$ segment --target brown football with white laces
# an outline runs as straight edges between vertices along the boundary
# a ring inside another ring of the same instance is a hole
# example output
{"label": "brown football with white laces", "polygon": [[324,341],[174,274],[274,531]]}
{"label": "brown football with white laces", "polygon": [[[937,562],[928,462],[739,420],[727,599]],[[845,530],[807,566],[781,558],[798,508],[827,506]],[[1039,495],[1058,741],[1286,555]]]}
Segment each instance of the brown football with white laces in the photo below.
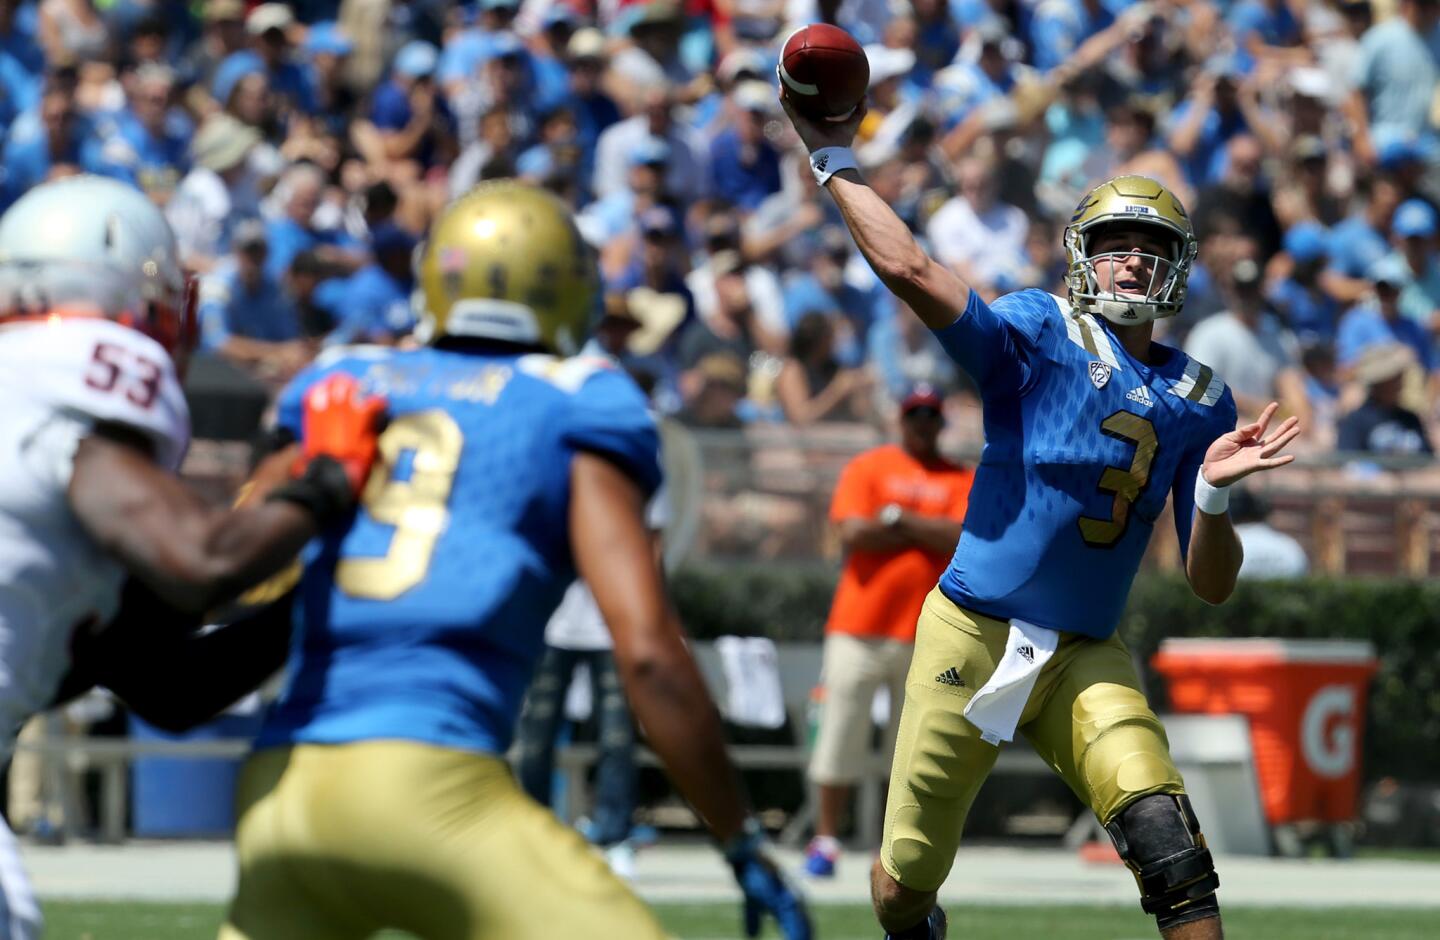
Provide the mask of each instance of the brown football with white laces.
{"label": "brown football with white laces", "polygon": [[786,97],[798,111],[808,117],[838,122],[847,119],[864,98],[869,85],[870,71],[868,59],[859,43],[844,29],[824,23],[809,25],[796,30],[784,43],[777,72]]}

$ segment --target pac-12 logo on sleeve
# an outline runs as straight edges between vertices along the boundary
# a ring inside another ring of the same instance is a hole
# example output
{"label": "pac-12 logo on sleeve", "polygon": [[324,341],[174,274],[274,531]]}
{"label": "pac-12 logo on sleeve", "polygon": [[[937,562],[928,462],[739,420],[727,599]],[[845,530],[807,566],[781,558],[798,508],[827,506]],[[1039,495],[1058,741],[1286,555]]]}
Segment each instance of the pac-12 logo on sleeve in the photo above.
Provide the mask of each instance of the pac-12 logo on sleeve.
{"label": "pac-12 logo on sleeve", "polygon": [[1096,361],[1090,361],[1088,365],[1089,376],[1092,383],[1097,390],[1103,389],[1110,379],[1112,374],[1112,367],[1104,362]]}

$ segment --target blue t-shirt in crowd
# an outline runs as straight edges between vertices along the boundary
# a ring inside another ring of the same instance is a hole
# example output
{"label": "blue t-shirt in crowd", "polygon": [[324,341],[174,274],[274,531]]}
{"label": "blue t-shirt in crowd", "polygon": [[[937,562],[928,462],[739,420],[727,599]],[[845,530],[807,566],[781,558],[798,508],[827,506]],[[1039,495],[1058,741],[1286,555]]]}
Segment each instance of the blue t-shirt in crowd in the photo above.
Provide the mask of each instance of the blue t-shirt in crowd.
{"label": "blue t-shirt in crowd", "polygon": [[753,211],[769,196],[780,191],[780,153],[765,140],[751,148],[744,148],[735,129],[726,129],[717,135],[711,145],[711,169],[715,194],[746,211]]}
{"label": "blue t-shirt in crowd", "polygon": [[1397,342],[1409,346],[1426,373],[1432,368],[1433,352],[1428,332],[1411,318],[1400,315],[1392,319],[1387,319],[1375,305],[1362,305],[1352,309],[1341,318],[1336,339],[1336,355],[1339,365],[1346,366],[1353,364],[1364,350],[1376,344]]}
{"label": "blue t-shirt in crowd", "polygon": [[86,171],[119,179],[146,191],[166,192],[173,191],[189,168],[189,149],[193,126],[188,119],[178,114],[167,116],[161,135],[152,134],[128,109],[97,120],[97,134],[87,143],[82,160]]}
{"label": "blue t-shirt in crowd", "polygon": [[409,334],[416,324],[411,304],[411,284],[399,280],[374,262],[338,282],[338,287],[316,295],[337,320],[338,325],[326,340],[331,343],[352,343],[391,339]]}
{"label": "blue t-shirt in crowd", "polygon": [[301,336],[295,309],[287,294],[275,280],[262,272],[259,282],[248,289],[236,269],[230,268],[201,279],[198,313],[201,348],[208,351],[218,350],[232,336],[275,342],[292,340]]}
{"label": "blue t-shirt in crowd", "polygon": [[1384,235],[1371,226],[1364,216],[1356,214],[1342,221],[1333,228],[1328,239],[1330,267],[1350,278],[1363,278],[1374,264],[1389,254],[1391,249]]}
{"label": "blue t-shirt in crowd", "polygon": [[1291,278],[1286,278],[1274,286],[1268,293],[1267,297],[1288,326],[1302,342],[1330,339],[1334,337],[1341,306],[1333,297],[1317,289],[1313,291]]}

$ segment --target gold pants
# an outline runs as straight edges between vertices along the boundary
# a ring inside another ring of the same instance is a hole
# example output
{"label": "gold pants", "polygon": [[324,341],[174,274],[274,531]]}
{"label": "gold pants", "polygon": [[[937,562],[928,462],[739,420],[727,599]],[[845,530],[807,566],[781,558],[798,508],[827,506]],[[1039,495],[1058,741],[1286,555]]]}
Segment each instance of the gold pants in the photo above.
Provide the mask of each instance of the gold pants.
{"label": "gold pants", "polygon": [[358,940],[386,928],[402,929],[427,940],[534,940],[543,936],[656,940],[666,936],[650,912],[581,838],[520,791],[503,759],[405,741],[376,741],[334,746],[305,745],[261,751],[248,761],[239,784],[236,840],[240,871],[239,888],[219,937],[230,940]]}
{"label": "gold pants", "polygon": [[[979,730],[962,715],[971,696],[990,678],[1004,652],[1009,625],[959,608],[936,589],[930,593],[922,609],[897,740],[880,857],[884,869],[902,885],[920,891],[937,890],[950,871],[969,807],[995,762],[999,749],[982,741]],[[1117,636],[1102,640],[1064,633],[1053,657],[1045,664],[1020,719],[1019,730],[1104,824],[1137,798],[1154,793],[1184,793],[1183,782],[1171,758],[1164,729],[1142,694],[1128,649]],[[936,678],[955,668],[964,684],[957,687]]]}

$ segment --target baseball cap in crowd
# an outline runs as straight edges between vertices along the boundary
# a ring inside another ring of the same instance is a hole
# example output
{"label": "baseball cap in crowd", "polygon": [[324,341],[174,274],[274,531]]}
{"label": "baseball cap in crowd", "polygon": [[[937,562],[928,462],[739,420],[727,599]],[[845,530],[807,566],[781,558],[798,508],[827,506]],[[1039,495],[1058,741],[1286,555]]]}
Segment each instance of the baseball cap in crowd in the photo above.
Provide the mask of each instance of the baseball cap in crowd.
{"label": "baseball cap in crowd", "polygon": [[661,138],[652,136],[647,138],[639,143],[632,152],[630,161],[632,166],[644,165],[657,166],[663,165],[669,160],[671,153],[670,145]]}
{"label": "baseball cap in crowd", "polygon": [[217,173],[226,172],[243,162],[251,151],[261,140],[259,132],[230,115],[219,113],[207,119],[192,138],[191,151],[194,162],[199,166]]}
{"label": "baseball cap in crowd", "polygon": [[245,7],[244,0],[211,0],[203,5],[203,21],[209,23],[245,20]]}
{"label": "baseball cap in crowd", "polygon": [[1245,73],[1244,63],[1237,55],[1227,52],[1222,52],[1211,56],[1204,64],[1204,71],[1212,74],[1219,78],[1225,78],[1233,81],[1243,77]]}
{"label": "baseball cap in crowd", "polygon": [[1428,202],[1413,198],[1402,203],[1396,210],[1392,219],[1392,229],[1395,234],[1403,238],[1416,237],[1428,238],[1434,236],[1437,230],[1437,215],[1435,210]]}
{"label": "baseball cap in crowd", "polygon": [[746,391],[747,374],[745,365],[740,358],[732,353],[722,352],[714,352],[701,358],[695,368],[706,384],[713,384],[730,388],[742,394]]}
{"label": "baseball cap in crowd", "polygon": [[1289,70],[1288,78],[1291,89],[1297,96],[1324,101],[1329,101],[1333,93],[1333,83],[1328,73],[1322,69],[1314,67],[1301,67]]}
{"label": "baseball cap in crowd", "polygon": [[328,54],[343,57],[353,51],[354,44],[340,29],[335,21],[322,21],[311,25],[302,44],[302,50],[306,55]]}
{"label": "baseball cap in crowd", "polygon": [[246,29],[249,34],[259,36],[273,30],[284,31],[295,23],[295,17],[289,6],[283,3],[263,3],[253,9],[246,18]]}
{"label": "baseball cap in crowd", "polygon": [[629,18],[627,32],[633,35],[635,31],[653,27],[679,25],[683,18],[679,5],[669,0],[652,0],[652,2],[641,4]]}
{"label": "baseball cap in crowd", "polygon": [[1389,255],[1372,264],[1366,271],[1367,279],[1378,285],[1386,285],[1397,288],[1403,288],[1411,282],[1412,276],[1406,263],[1402,258],[1394,255]]}
{"label": "baseball cap in crowd", "polygon": [[413,78],[427,77],[434,73],[439,60],[439,53],[434,45],[423,40],[412,40],[400,48],[395,57],[393,65],[394,71]]}
{"label": "baseball cap in crowd", "polygon": [[578,26],[582,21],[578,13],[567,2],[553,2],[546,11],[542,18],[542,28],[548,29],[558,25]]}
{"label": "baseball cap in crowd", "polygon": [[1327,158],[1327,148],[1323,140],[1315,135],[1306,134],[1296,137],[1290,146],[1290,157],[1298,162],[1323,161]]}
{"label": "baseball cap in crowd", "polygon": [[1387,140],[1378,147],[1377,158],[1378,165],[1385,170],[1394,170],[1422,162],[1424,155],[1420,146],[1416,141],[1404,137]]}
{"label": "baseball cap in crowd", "polygon": [[742,46],[734,49],[721,59],[716,69],[716,77],[721,83],[728,84],[734,82],[744,76],[748,76],[758,79],[765,79],[767,72],[767,64],[763,55],[754,48]]}
{"label": "baseball cap in crowd", "polygon": [[915,52],[907,49],[891,48],[878,43],[865,46],[864,51],[869,63],[871,88],[889,79],[904,76],[912,70],[916,62]]}
{"label": "baseball cap in crowd", "polygon": [[664,206],[653,206],[642,213],[639,219],[639,227],[642,234],[646,236],[668,236],[673,235],[678,231],[679,227],[675,214],[672,210]]}
{"label": "baseball cap in crowd", "polygon": [[996,16],[987,16],[972,29],[979,52],[988,47],[1000,53],[1007,61],[1014,62],[1023,57],[1023,45],[1011,34],[1011,30],[1005,21]]}
{"label": "baseball cap in crowd", "polygon": [[600,30],[593,27],[587,27],[578,30],[571,36],[566,48],[566,53],[571,60],[582,60],[589,59],[597,60],[605,58],[606,42],[604,35]]}
{"label": "baseball cap in crowd", "polygon": [[1368,387],[1388,381],[1404,374],[1416,360],[1410,348],[1400,343],[1391,342],[1372,345],[1364,349],[1356,359],[1354,373],[1356,380],[1362,385]]}
{"label": "baseball cap in crowd", "polygon": [[525,51],[525,47],[521,40],[514,34],[510,32],[496,32],[491,35],[484,51],[485,62],[494,59],[516,58],[522,57]]}
{"label": "baseball cap in crowd", "polygon": [[1249,258],[1243,258],[1235,262],[1231,270],[1231,279],[1236,287],[1252,287],[1259,284],[1262,274],[1260,267],[1257,262]]}
{"label": "baseball cap in crowd", "polygon": [[631,309],[626,296],[620,293],[605,294],[601,315],[596,324],[608,323],[613,325],[629,327],[633,330],[641,327],[640,321]]}
{"label": "baseball cap in crowd", "polygon": [[547,180],[554,174],[557,166],[554,155],[548,146],[542,144],[530,147],[517,157],[515,167],[516,175],[542,181]]}
{"label": "baseball cap in crowd", "polygon": [[231,235],[231,245],[237,251],[244,251],[248,249],[267,247],[268,243],[268,236],[264,222],[257,218],[247,218],[237,223]]}
{"label": "baseball cap in crowd", "polygon": [[775,89],[767,82],[750,80],[739,83],[732,91],[732,98],[737,106],[746,111],[761,113],[769,113],[777,109],[778,104]]}
{"label": "baseball cap in crowd", "polygon": [[1303,264],[1328,255],[1328,232],[1323,226],[1315,222],[1308,221],[1298,223],[1285,233],[1283,244],[1284,251],[1297,263]]}
{"label": "baseball cap in crowd", "polygon": [[408,255],[413,251],[418,241],[417,237],[393,222],[382,222],[371,231],[371,248],[376,256],[402,252]]}
{"label": "baseball cap in crowd", "polygon": [[943,398],[933,386],[925,383],[921,383],[912,387],[902,400],[900,406],[901,415],[904,416],[921,409],[929,409],[939,416],[943,415]]}
{"label": "baseball cap in crowd", "polygon": [[266,75],[265,66],[259,55],[250,49],[242,49],[226,57],[217,68],[212,80],[212,96],[223,105],[227,104],[236,86],[247,76],[257,74]]}

